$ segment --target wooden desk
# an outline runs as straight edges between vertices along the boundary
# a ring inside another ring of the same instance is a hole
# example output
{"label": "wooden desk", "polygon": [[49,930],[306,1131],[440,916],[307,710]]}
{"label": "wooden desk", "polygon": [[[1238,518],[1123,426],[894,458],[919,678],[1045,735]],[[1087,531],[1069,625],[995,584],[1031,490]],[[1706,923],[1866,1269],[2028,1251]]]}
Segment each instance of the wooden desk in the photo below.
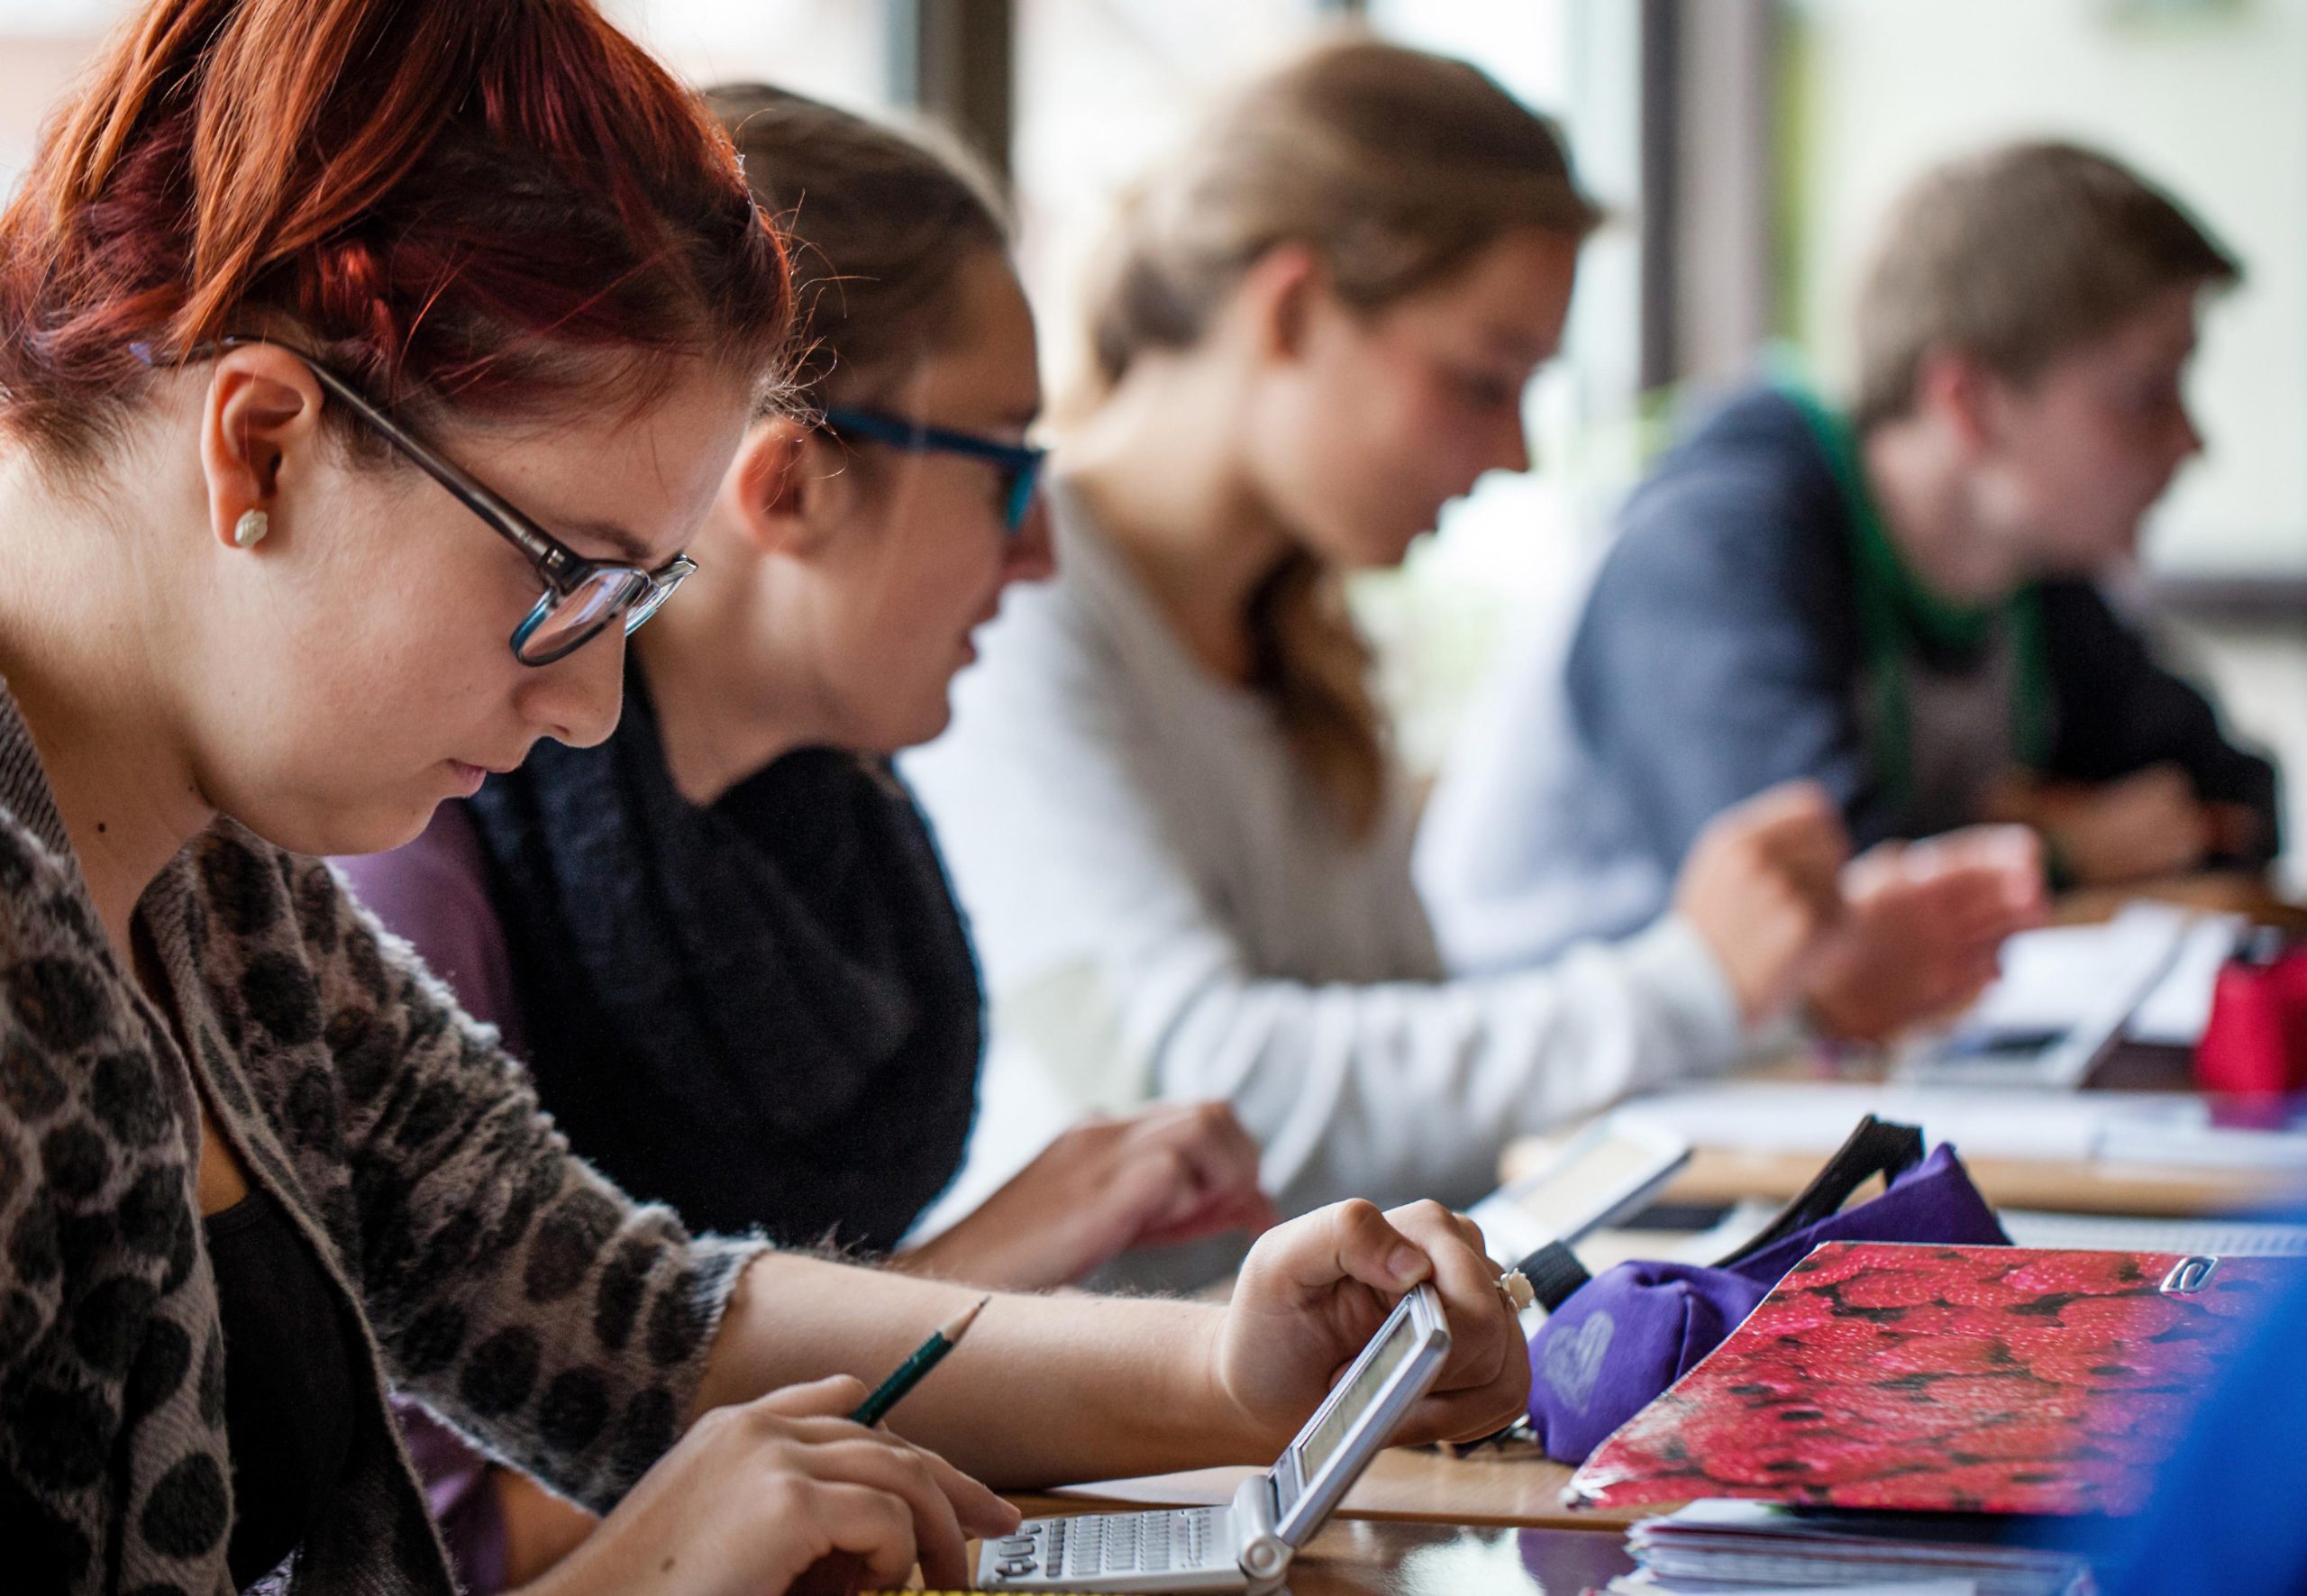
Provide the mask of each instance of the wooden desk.
{"label": "wooden desk", "polygon": [[1293,1561],[1286,1585],[1287,1596],[1577,1596],[1635,1569],[1619,1536],[1545,1528],[1518,1530],[1468,1525],[1436,1525],[1334,1518]]}
{"label": "wooden desk", "polygon": [[[1342,1518],[1619,1532],[1632,1520],[1665,1509],[1640,1508],[1604,1511],[1566,1509],[1559,1498],[1571,1471],[1527,1445],[1488,1448],[1462,1458],[1427,1449],[1394,1448],[1381,1454],[1336,1510]],[[1238,1482],[1253,1471],[1246,1467],[1226,1467],[1066,1487],[1044,1495],[1013,1498],[1028,1515],[1051,1515],[1095,1508],[1221,1505],[1230,1500]]]}
{"label": "wooden desk", "polygon": [[2253,922],[2289,930],[2307,929],[2307,907],[2278,896],[2267,876],[2260,871],[2201,871],[2116,888],[2087,888],[2062,894],[2053,907],[2053,920],[2062,924],[2094,924],[2111,919],[2126,903],[2143,898],[2208,912],[2241,914]]}
{"label": "wooden desk", "polygon": [[[2297,1172],[1967,1157],[1963,1160],[1987,1201],[1998,1207],[2069,1212],[2183,1218],[2239,1212],[2297,1195]],[[1700,1147],[1683,1171],[1659,1195],[1660,1203],[1726,1207],[1749,1198],[1782,1203],[1799,1194],[1825,1162],[1823,1154],[1783,1154]],[[1548,1150],[1552,1144],[1532,1142],[1509,1146],[1501,1177],[1509,1181]]]}
{"label": "wooden desk", "polygon": [[1618,1536],[1549,1529],[1512,1529],[1333,1519],[1293,1563],[1286,1588],[1292,1596],[1576,1596],[1635,1569]]}
{"label": "wooden desk", "polygon": [[[2102,1159],[2027,1158],[1965,1154],[1964,1162],[1986,1199],[1998,1208],[2146,1217],[2186,1218],[2235,1213],[2296,1202],[2303,1180],[2297,1169],[2196,1163],[2166,1165]],[[1747,1199],[1781,1203],[1799,1194],[1822,1166],[1832,1146],[1786,1154],[1701,1145],[1682,1171],[1657,1195],[1660,1204],[1724,1208]],[[2186,1064],[2175,1049],[2118,1049],[2081,1091],[2077,1102],[2087,1102],[2095,1088],[2133,1091],[2192,1091]],[[1721,1085],[1783,1086],[1803,1082],[1845,1087],[1881,1083],[1883,1061],[1868,1058],[1829,1069],[1812,1054],[1792,1053],[1757,1062]],[[1513,1141],[1500,1157],[1500,1181],[1509,1182],[1539,1167],[1573,1131]],[[2022,1112],[2028,1099],[2021,1093],[2013,1101]]]}

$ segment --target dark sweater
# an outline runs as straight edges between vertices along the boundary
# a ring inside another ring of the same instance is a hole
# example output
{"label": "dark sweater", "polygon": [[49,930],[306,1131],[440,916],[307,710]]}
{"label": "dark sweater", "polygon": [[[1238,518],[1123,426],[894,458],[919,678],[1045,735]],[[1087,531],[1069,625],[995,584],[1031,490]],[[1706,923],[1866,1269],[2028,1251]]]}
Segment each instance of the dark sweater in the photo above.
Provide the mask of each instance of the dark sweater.
{"label": "dark sweater", "polygon": [[[1860,846],[1965,822],[1959,798],[1888,780],[1873,707],[1878,694],[1857,607],[1854,512],[1812,423],[1786,394],[1761,388],[1714,412],[1633,494],[1568,641],[1535,642],[1505,676],[1445,783],[1421,847],[1421,880],[1454,963],[1493,969],[1546,956],[1582,935],[1623,935],[1656,915],[1698,832],[1721,810],[1782,780],[1819,780],[1840,806]],[[2147,646],[2087,581],[2056,580],[2033,588],[2042,666],[2038,772],[2050,778],[2099,783],[2167,761],[2185,769],[2202,798],[2244,804],[2262,816],[2270,854],[2275,832],[2275,776],[2269,763],[2229,743],[2207,699],[2157,664]],[[2017,765],[2001,689],[1975,690],[2011,670],[2011,639],[1999,634],[1974,653],[1906,659],[1956,711],[1915,716],[1910,759],[1916,770],[2007,771]],[[1959,737],[1998,740],[1992,746],[1947,747]]]}

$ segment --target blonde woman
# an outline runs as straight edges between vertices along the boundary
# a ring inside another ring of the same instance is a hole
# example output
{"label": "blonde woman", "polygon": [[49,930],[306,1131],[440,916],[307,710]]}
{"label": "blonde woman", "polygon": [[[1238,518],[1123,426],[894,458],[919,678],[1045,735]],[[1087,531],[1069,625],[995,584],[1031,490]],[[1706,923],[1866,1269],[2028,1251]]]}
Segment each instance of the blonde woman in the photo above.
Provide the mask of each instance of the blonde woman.
{"label": "blonde woman", "polygon": [[1477,980],[1447,981],[1409,876],[1410,807],[1366,680],[1369,657],[1338,598],[1344,571],[1391,566],[1486,471],[1527,470],[1521,392],[1559,342],[1582,242],[1597,223],[1553,127],[1466,64],[1360,39],[1329,45],[1243,89],[1134,200],[1093,311],[1101,398],[1061,446],[1053,490],[1057,580],[1014,599],[957,693],[954,729],[904,765],[937,825],[994,993],[996,1102],[1049,1093],[1108,1108],[1150,1097],[1226,1097],[1265,1148],[1266,1183],[1286,1212],[1354,1190],[1469,1201],[1491,1184],[1503,1142],[1671,1075],[1719,1069],[1797,1002],[1833,1028],[1871,1034],[1974,990],[2034,892],[2029,871],[1955,870],[1921,887],[1891,871],[1856,904],[1840,889],[1847,842],[1820,792],[1786,788],[1722,816],[1696,850],[1665,917],[1624,944],[1581,945],[1553,964]]}

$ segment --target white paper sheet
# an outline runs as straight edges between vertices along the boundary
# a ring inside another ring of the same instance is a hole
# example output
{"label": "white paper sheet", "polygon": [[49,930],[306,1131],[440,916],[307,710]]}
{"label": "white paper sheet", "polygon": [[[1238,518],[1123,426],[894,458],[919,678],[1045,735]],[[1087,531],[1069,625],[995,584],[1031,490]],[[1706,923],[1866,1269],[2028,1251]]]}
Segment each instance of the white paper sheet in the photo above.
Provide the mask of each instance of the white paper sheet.
{"label": "white paper sheet", "polygon": [[1966,1155],[2075,1163],[2102,1161],[2192,1167],[2241,1167],[2307,1172],[2307,1131],[2290,1126],[2263,1129],[2213,1124],[2210,1100],[2193,1094],[2047,1090],[1819,1082],[1692,1087],[1638,1099],[1628,1108],[1669,1125],[1701,1148],[1827,1155],[1840,1145],[1864,1114],[1920,1126],[1929,1143],[1952,1142]]}

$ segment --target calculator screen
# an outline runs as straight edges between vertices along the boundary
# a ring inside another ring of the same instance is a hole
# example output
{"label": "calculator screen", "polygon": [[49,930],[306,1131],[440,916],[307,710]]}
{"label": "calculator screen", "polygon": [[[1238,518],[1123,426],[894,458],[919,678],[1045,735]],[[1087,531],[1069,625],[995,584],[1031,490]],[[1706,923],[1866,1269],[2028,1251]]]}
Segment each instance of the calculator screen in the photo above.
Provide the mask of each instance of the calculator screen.
{"label": "calculator screen", "polygon": [[1576,1154],[1542,1177],[1513,1190],[1513,1204],[1539,1226],[1549,1238],[1574,1236],[1591,1223],[1598,1193],[1620,1193],[1629,1183],[1655,1173],[1661,1162],[1655,1147],[1630,1138],[1610,1135],[1573,1151]]}
{"label": "calculator screen", "polygon": [[1298,1446],[1301,1480],[1310,1482],[1321,1473],[1386,1388],[1391,1378],[1417,1345],[1418,1334],[1410,1314],[1400,1311],[1391,1318],[1390,1333],[1352,1377],[1351,1383],[1318,1423],[1304,1437]]}

